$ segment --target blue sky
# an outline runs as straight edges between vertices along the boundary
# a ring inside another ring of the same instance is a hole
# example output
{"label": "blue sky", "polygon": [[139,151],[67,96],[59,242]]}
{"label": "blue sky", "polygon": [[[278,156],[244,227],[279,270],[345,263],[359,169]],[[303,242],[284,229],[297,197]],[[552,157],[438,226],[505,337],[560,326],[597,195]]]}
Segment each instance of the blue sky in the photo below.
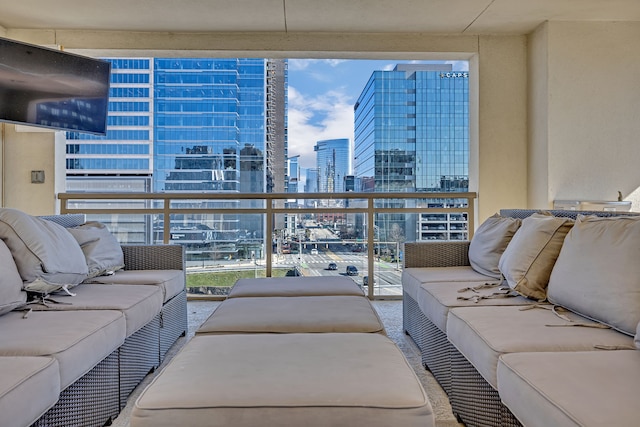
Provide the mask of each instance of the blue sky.
{"label": "blue sky", "polygon": [[[315,153],[312,149],[318,140],[341,138],[347,138],[353,142],[353,106],[374,70],[392,70],[397,63],[436,62],[430,61],[368,60],[312,59],[289,59],[288,70],[288,134],[289,156],[300,155],[300,165],[304,168],[315,167]],[[468,71],[468,63],[465,61],[450,61],[455,71]]]}

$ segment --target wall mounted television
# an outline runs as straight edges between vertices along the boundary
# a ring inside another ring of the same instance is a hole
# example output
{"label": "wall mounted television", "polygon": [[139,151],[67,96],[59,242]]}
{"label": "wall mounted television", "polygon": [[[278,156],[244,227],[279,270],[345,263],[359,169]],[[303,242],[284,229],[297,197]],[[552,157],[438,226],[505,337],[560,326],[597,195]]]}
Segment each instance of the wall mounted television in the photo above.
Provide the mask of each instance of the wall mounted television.
{"label": "wall mounted television", "polygon": [[85,132],[102,135],[106,134],[110,75],[111,65],[106,61],[24,43],[0,37],[0,121],[70,131]]}

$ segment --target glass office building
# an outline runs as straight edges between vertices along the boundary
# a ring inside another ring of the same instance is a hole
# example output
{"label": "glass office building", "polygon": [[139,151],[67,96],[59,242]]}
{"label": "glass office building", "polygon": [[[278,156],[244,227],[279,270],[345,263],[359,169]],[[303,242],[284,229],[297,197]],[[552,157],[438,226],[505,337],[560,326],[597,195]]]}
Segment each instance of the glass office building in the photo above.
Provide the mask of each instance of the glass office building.
{"label": "glass office building", "polygon": [[322,140],[318,141],[314,147],[316,154],[316,162],[318,173],[318,192],[327,193],[344,192],[344,177],[350,175],[351,169],[351,151],[349,139],[342,138],[338,139]]}
{"label": "glass office building", "polygon": [[[358,191],[373,192],[468,192],[469,134],[469,72],[454,72],[449,64],[399,64],[391,71],[374,71],[354,107],[354,125],[355,174],[360,187]],[[392,218],[388,215],[377,220],[382,238],[388,237],[391,228],[401,226],[404,237],[422,240],[419,226],[415,230],[416,218],[412,216]],[[431,205],[436,206],[444,201],[432,200]],[[394,204],[404,206],[405,201],[399,199]]]}
{"label": "glass office building", "polygon": [[[133,187],[131,191],[214,193],[261,192],[270,191],[276,182],[283,188],[285,165],[276,165],[286,152],[286,132],[283,126],[268,127],[268,123],[285,123],[286,103],[286,60],[239,58],[220,59],[202,58],[108,58],[112,65],[112,79],[109,110],[109,125],[106,137],[69,133],[67,137],[67,174],[69,191],[104,191],[111,188],[123,192],[122,186],[113,186],[113,182],[126,177],[145,180],[146,185]],[[173,217],[171,240],[185,244],[186,248],[204,256],[237,257],[242,250],[251,246],[247,239],[256,242],[262,238],[264,225],[261,218],[248,215],[207,215]],[[184,207],[244,207],[243,203],[256,203],[251,201],[208,202],[184,199]],[[151,227],[154,240],[161,240],[163,219],[158,218]],[[267,98],[275,92],[283,96]],[[89,176],[95,184],[87,185]]]}

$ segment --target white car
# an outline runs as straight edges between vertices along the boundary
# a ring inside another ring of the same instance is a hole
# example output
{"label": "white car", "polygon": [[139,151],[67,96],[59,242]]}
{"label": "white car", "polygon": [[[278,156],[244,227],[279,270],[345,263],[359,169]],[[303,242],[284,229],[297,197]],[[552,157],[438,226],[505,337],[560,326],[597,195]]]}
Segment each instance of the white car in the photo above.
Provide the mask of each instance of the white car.
{"label": "white car", "polygon": [[312,255],[316,255],[318,254],[318,250],[314,248],[315,249],[311,249],[310,254]]}

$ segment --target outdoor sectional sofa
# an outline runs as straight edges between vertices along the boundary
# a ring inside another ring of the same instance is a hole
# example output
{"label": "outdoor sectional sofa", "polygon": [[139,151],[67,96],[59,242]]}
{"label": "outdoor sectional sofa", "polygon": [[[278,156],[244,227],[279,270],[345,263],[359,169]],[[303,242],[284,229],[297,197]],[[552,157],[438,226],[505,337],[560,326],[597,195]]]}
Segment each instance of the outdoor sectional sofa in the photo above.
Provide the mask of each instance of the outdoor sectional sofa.
{"label": "outdoor sectional sofa", "polygon": [[182,247],[177,245],[120,245],[101,223],[85,223],[85,215],[62,215],[46,217],[34,217],[12,209],[0,209],[0,355],[0,425],[9,427],[42,426],[103,426],[117,416],[132,391],[147,374],[159,366],[169,348],[187,329],[185,274]]}
{"label": "outdoor sectional sofa", "polygon": [[640,263],[640,215],[631,213],[562,211],[504,210],[480,226],[470,242],[427,242],[405,244],[405,268],[402,276],[404,328],[420,348],[424,366],[432,372],[449,396],[454,413],[468,426],[577,426],[635,425],[640,412],[634,401],[640,391],[640,329]]}

